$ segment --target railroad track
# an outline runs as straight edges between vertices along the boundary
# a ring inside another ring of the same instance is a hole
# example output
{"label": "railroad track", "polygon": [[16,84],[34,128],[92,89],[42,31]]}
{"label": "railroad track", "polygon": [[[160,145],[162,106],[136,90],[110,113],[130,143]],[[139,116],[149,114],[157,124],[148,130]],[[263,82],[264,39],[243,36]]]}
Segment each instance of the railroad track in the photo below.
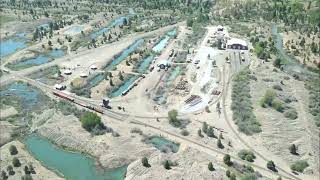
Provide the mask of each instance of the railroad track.
{"label": "railroad track", "polygon": [[[172,136],[185,142],[186,142],[186,144],[190,143],[198,147],[198,150],[202,151],[204,151],[200,149],[203,148],[212,152],[222,155],[227,155],[228,153],[222,151],[222,150],[210,147],[198,142],[179,135],[165,130],[163,130],[157,127],[153,126],[149,124],[144,123],[137,120],[131,120],[130,123],[139,125],[147,127],[161,132],[168,135]],[[230,155],[230,156],[232,159],[237,161],[251,166],[257,169],[274,174],[279,175],[281,175],[266,168],[249,162],[241,159],[235,156]],[[287,179],[291,179],[293,178],[288,177],[293,175],[289,174],[288,174],[289,176],[282,175],[282,177],[283,177]],[[214,161],[216,160],[211,160]],[[284,173],[286,174],[288,173]],[[294,179],[296,179],[295,177]]]}
{"label": "railroad track", "polygon": [[[243,145],[244,145],[253,152],[259,157],[265,161],[267,162],[271,159],[269,159],[265,157],[260,153],[253,148],[242,138],[238,132],[232,125],[232,123],[228,117],[225,106],[226,106],[226,104],[225,102],[228,91],[229,86],[231,78],[232,77],[230,71],[228,71],[228,80],[227,80],[223,95],[222,102],[223,112],[225,120],[227,123],[229,127],[233,133]],[[301,179],[293,175],[280,167],[277,167],[277,169],[291,178],[287,178],[290,179],[294,179],[301,180]],[[222,77],[225,78],[225,77],[226,76]]]}

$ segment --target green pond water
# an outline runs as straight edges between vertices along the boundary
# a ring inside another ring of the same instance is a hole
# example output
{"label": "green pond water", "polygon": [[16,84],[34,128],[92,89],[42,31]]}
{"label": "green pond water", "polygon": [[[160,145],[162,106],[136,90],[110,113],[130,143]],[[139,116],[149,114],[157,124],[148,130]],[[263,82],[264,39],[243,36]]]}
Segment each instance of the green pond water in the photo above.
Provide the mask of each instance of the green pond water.
{"label": "green pond water", "polygon": [[44,138],[36,134],[32,134],[26,138],[25,143],[28,149],[35,158],[39,160],[42,164],[53,171],[57,171],[62,174],[66,179],[75,180],[123,180],[126,174],[127,166],[125,166],[113,169],[109,169],[102,172],[98,171],[96,167],[94,159],[79,153],[77,153],[66,151],[57,147]]}
{"label": "green pond water", "polygon": [[170,147],[173,153],[174,151],[174,153],[178,152],[179,148],[179,144],[173,142],[166,139],[162,137],[156,136],[152,136],[154,137],[150,137],[149,142],[153,144],[157,149],[162,150],[166,147]]}

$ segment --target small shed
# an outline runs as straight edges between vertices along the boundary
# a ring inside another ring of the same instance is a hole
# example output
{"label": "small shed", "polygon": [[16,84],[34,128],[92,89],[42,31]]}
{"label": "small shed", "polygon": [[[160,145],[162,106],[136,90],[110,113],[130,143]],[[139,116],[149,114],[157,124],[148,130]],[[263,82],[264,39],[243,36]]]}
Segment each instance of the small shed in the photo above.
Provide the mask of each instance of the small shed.
{"label": "small shed", "polygon": [[68,69],[64,71],[64,74],[67,75],[71,75],[72,73],[72,71]]}
{"label": "small shed", "polygon": [[82,78],[87,78],[88,76],[89,75],[85,73],[81,73],[80,76]]}

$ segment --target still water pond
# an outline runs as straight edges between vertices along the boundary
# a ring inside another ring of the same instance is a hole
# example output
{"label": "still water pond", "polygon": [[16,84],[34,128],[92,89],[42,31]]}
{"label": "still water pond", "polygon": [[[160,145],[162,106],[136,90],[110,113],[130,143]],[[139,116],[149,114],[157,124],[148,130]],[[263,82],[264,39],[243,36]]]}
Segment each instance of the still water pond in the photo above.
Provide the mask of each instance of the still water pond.
{"label": "still water pond", "polygon": [[35,134],[33,134],[26,138],[25,143],[28,149],[35,158],[39,160],[42,164],[52,170],[57,171],[62,174],[66,179],[77,180],[123,180],[125,176],[126,172],[127,166],[125,166],[113,169],[109,169],[103,172],[99,172],[96,167],[94,159],[88,157],[82,154],[78,153],[69,152],[61,149],[57,147],[44,138],[43,138]]}

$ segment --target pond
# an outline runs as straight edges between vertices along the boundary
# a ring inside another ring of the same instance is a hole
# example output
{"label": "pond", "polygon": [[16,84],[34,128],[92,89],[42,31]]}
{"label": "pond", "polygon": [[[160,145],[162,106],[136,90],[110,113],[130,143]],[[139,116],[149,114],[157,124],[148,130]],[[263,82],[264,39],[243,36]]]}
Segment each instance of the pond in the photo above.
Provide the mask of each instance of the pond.
{"label": "pond", "polygon": [[138,66],[138,69],[137,69],[139,73],[145,73],[145,72],[149,67],[154,58],[155,57],[151,55],[151,56],[146,57],[148,58],[143,59],[142,63]]}
{"label": "pond", "polygon": [[65,35],[69,35],[76,34],[80,33],[84,28],[83,26],[74,26],[68,29],[68,30],[64,32]]}
{"label": "pond", "polygon": [[2,88],[0,92],[0,97],[4,99],[6,98],[4,97],[10,97],[19,98],[20,106],[21,104],[24,109],[30,109],[38,104],[38,102],[40,95],[39,90],[34,87],[23,82],[15,82],[5,87]]}
{"label": "pond", "polygon": [[108,70],[112,69],[113,68],[117,65],[119,64],[133,52],[139,47],[143,44],[144,40],[145,39],[140,39],[136,41],[126,49],[119,54],[121,55],[118,55],[115,59],[114,58],[111,62],[106,68]]}
{"label": "pond", "polygon": [[113,169],[109,169],[103,172],[99,172],[96,167],[94,159],[84,155],[85,154],[71,152],[63,150],[54,145],[46,139],[36,134],[32,134],[25,139],[25,144],[27,148],[35,158],[39,160],[43,165],[52,170],[61,173],[66,179],[77,180],[123,180],[125,177],[127,166],[125,166]]}
{"label": "pond", "polygon": [[3,41],[3,42],[0,43],[0,57],[4,57],[10,54],[12,54],[16,52],[16,51],[27,47],[26,40],[23,38],[20,39],[14,38]]}
{"label": "pond", "polygon": [[115,90],[111,93],[110,97],[112,98],[113,97],[121,96],[123,92],[124,92],[140,77],[138,76],[133,76],[129,78],[121,85]]}
{"label": "pond", "polygon": [[173,38],[176,34],[177,32],[174,28],[174,30],[167,32],[166,36],[162,39],[154,46],[152,50],[156,52],[161,52],[166,46],[171,38]]}
{"label": "pond", "polygon": [[164,38],[154,46],[152,50],[156,52],[161,52],[165,47],[170,39],[170,38],[171,37],[167,36]]}
{"label": "pond", "polygon": [[10,69],[11,68],[16,69],[27,68],[33,66],[35,66],[47,63],[55,58],[58,58],[64,56],[64,54],[65,54],[63,50],[57,49],[59,50],[52,50],[49,52],[45,54],[41,54],[32,58],[25,59],[18,62],[17,63],[8,65]]}
{"label": "pond", "polygon": [[88,84],[89,88],[91,88],[97,86],[100,82],[104,80],[105,77],[104,74],[99,74],[90,79]]}
{"label": "pond", "polygon": [[168,140],[162,137],[157,136],[153,136],[149,138],[149,142],[153,144],[156,148],[162,151],[163,150],[168,147],[175,153],[178,152],[179,148],[180,145],[171,141]]}
{"label": "pond", "polygon": [[128,19],[125,17],[120,17],[116,19],[111,22],[108,26],[103,28],[98,31],[91,34],[90,36],[92,39],[96,39],[97,37],[102,35],[104,33],[108,32],[110,28],[111,28],[118,25],[122,25],[124,23],[125,19]]}
{"label": "pond", "polygon": [[49,24],[47,23],[43,23],[45,24],[38,25],[37,28],[41,28],[48,29],[49,28]]}

